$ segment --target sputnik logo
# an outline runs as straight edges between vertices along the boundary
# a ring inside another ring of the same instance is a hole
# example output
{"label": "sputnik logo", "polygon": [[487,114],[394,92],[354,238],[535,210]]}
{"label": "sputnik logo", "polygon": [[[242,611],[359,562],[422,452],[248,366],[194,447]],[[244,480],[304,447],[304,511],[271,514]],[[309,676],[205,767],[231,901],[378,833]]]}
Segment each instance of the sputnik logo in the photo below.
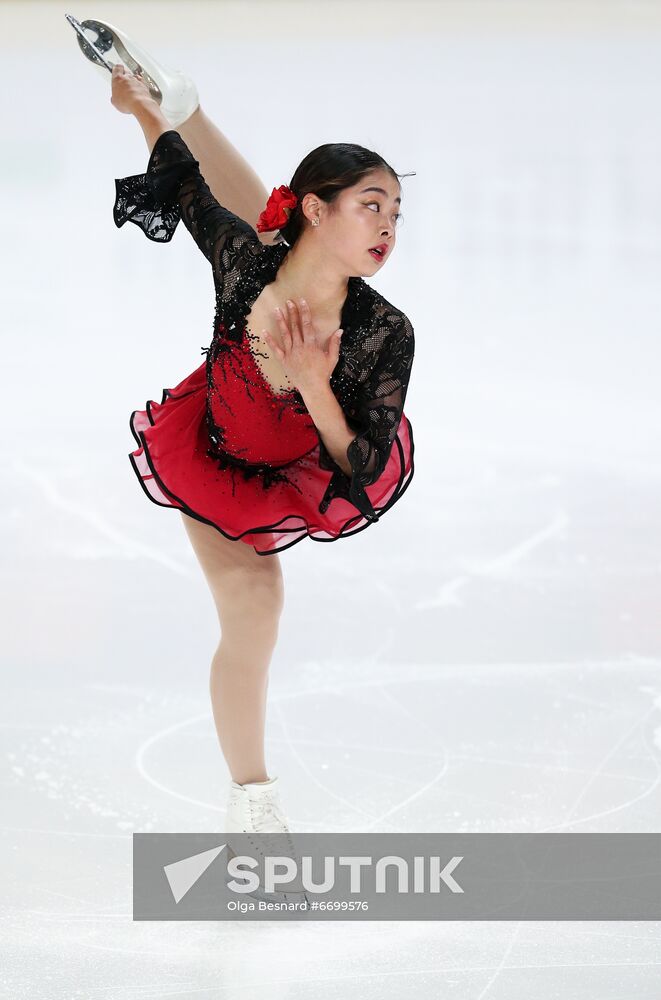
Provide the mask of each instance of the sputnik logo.
{"label": "sputnik logo", "polygon": [[181,860],[164,866],[164,870],[176,904],[180,901],[207,870],[213,862],[227,845],[223,844],[218,847],[185,858]]}

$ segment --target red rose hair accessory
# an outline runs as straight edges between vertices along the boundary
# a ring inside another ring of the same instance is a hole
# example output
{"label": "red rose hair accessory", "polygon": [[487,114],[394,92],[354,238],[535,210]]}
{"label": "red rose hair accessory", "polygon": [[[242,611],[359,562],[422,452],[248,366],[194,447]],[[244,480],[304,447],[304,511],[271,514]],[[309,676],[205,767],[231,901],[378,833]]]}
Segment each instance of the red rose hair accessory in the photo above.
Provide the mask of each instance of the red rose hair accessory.
{"label": "red rose hair accessory", "polygon": [[266,204],[257,221],[256,228],[258,232],[266,232],[282,228],[287,222],[291,213],[298,202],[298,198],[287,185],[281,185],[278,189],[274,188]]}

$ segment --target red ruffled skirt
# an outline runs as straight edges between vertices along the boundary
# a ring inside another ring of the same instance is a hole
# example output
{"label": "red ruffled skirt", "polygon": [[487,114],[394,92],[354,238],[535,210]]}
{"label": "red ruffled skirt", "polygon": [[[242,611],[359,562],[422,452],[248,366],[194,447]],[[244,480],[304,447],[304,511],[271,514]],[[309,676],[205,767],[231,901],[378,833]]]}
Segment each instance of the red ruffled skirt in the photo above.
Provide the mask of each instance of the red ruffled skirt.
{"label": "red ruffled skirt", "polygon": [[[360,531],[371,524],[350,501],[334,496],[324,514],[318,510],[333,473],[319,467],[319,436],[307,409],[286,404],[262,376],[250,351],[235,349],[216,366],[209,390],[206,360],[174,388],[164,388],[160,404],[149,399],[145,409],[132,412],[129,425],[139,447],[128,454],[134,470],[148,497],[160,506],[173,507],[217,529],[225,537],[252,545],[260,556],[276,553],[307,537],[317,541],[332,541]],[[364,487],[377,515],[402,493],[413,473],[413,442],[410,422],[403,414],[389,459],[379,481]],[[211,456],[207,404],[215,427],[222,427],[221,453],[234,457],[238,465]],[[273,475],[254,470],[261,465],[274,468]]]}

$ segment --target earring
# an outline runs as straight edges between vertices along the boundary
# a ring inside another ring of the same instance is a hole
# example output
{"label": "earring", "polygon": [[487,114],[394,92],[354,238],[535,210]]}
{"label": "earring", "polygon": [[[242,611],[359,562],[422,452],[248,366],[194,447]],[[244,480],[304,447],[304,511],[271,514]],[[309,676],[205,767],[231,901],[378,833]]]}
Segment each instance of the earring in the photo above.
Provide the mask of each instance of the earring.
{"label": "earring", "polygon": [[312,227],[313,226],[318,226],[319,224],[319,219],[318,218],[311,220]]}

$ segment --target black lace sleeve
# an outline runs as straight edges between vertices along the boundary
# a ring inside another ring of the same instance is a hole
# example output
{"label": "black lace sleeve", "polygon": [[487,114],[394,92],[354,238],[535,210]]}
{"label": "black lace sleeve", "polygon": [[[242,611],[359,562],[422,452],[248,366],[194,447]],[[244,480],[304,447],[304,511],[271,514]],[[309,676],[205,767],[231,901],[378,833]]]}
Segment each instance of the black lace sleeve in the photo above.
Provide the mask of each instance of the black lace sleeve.
{"label": "black lace sleeve", "polygon": [[372,371],[360,391],[354,414],[347,416],[347,422],[359,431],[347,447],[347,455],[353,472],[350,477],[334,462],[320,437],[321,462],[325,468],[331,467],[348,482],[345,489],[339,490],[340,495],[345,494],[367,518],[374,521],[377,517],[364,487],[376,482],[384,470],[392,449],[403,412],[414,355],[415,341],[413,328],[408,318],[402,312],[400,324],[385,340]]}
{"label": "black lace sleeve", "polygon": [[139,226],[148,238],[157,242],[170,242],[181,218],[204,256],[210,261],[216,278],[220,278],[232,268],[243,246],[247,243],[260,242],[256,231],[245,221],[220,204],[212,194],[199,169],[199,164],[177,130],[167,130],[159,136],[151,151],[146,173],[115,180],[116,198],[113,213],[115,224],[119,228],[129,221]]}

